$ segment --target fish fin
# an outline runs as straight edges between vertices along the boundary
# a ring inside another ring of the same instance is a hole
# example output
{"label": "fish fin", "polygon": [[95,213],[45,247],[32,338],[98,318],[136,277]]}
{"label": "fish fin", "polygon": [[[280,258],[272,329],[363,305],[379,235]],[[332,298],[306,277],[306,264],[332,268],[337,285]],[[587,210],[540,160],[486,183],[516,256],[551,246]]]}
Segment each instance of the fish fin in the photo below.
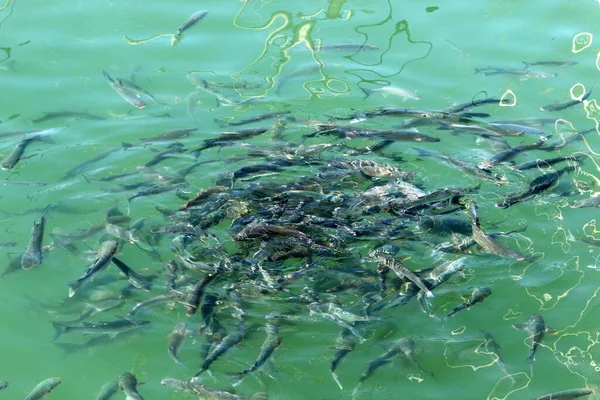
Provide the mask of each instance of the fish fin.
{"label": "fish fin", "polygon": [[67,330],[67,326],[54,322],[52,324],[56,332],[50,340],[50,341],[54,341],[64,334]]}
{"label": "fish fin", "polygon": [[522,62],[524,65],[524,69],[527,69],[531,67],[531,64],[528,62],[522,61]]}
{"label": "fish fin", "polygon": [[215,118],[214,120],[219,126],[220,127],[226,127],[229,125],[226,122],[220,119]]}
{"label": "fish fin", "polygon": [[525,330],[526,329],[526,325],[525,323],[522,323],[518,324],[512,324],[513,328],[521,330]]}
{"label": "fish fin", "polygon": [[332,371],[331,374],[334,380],[337,384],[339,386],[340,390],[343,390],[343,388],[340,382],[337,374],[336,373]]}
{"label": "fish fin", "polygon": [[76,280],[68,283],[67,284],[69,287],[69,297],[73,297],[76,292],[80,287],[82,283],[82,281],[80,280]]}
{"label": "fish fin", "polygon": [[545,332],[547,333],[554,334],[558,332],[554,329],[550,327],[546,326],[545,328]]}

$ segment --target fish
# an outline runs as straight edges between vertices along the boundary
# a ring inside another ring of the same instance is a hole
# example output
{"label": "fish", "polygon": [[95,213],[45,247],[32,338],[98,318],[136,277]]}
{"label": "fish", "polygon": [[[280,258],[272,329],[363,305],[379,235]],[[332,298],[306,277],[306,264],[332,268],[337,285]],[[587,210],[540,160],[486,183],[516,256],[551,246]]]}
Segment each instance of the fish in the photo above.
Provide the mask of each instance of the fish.
{"label": "fish", "polygon": [[233,122],[229,121],[227,122],[217,119],[214,120],[219,124],[223,126],[239,126],[249,124],[251,123],[275,118],[290,114],[292,112],[288,110],[282,110],[280,111],[269,112],[253,116],[253,117],[239,121]]}
{"label": "fish", "polygon": [[389,86],[378,87],[380,88],[366,90],[368,96],[374,92],[383,94],[383,96],[390,95],[400,97],[406,99],[420,100],[421,98],[414,92],[400,87],[388,85]]}
{"label": "fish", "polygon": [[485,68],[475,68],[475,75],[480,73],[484,76],[499,75],[515,75],[520,76],[524,79],[533,78],[552,78],[558,76],[557,74],[543,71],[527,69],[522,69],[514,68],[516,69],[502,68],[489,67]]}
{"label": "fish", "polygon": [[472,224],[473,238],[477,244],[486,250],[501,257],[518,260],[524,260],[528,258],[524,255],[516,252],[507,246],[499,242],[483,231],[480,227],[479,219],[477,215],[476,205],[475,202],[471,202],[470,208],[472,219]]}
{"label": "fish", "polygon": [[198,378],[194,377],[185,381],[172,378],[165,378],[160,381],[162,385],[176,392],[183,391],[191,394],[199,398],[207,400],[244,400],[244,397],[232,393],[227,391],[221,390],[201,384]]}
{"label": "fish", "polygon": [[586,154],[576,154],[574,155],[565,156],[561,156],[545,159],[539,159],[528,161],[512,166],[513,169],[521,171],[537,168],[539,169],[546,168],[561,162],[568,161],[581,162],[588,157]]}
{"label": "fish", "polygon": [[522,61],[528,69],[531,66],[555,66],[560,67],[577,65],[579,63],[575,61],[544,61],[530,62]]}
{"label": "fish", "polygon": [[151,93],[131,81],[121,78],[115,78],[115,82],[122,88],[130,91],[147,97],[156,103],[161,104]]}
{"label": "fish", "polygon": [[199,10],[191,15],[181,24],[177,30],[175,35],[180,35],[186,30],[190,28],[197,23],[203,19],[208,15],[209,11],[207,10]]}
{"label": "fish", "polygon": [[280,346],[282,342],[282,337],[279,332],[279,325],[272,320],[268,320],[267,324],[265,325],[265,329],[267,336],[261,347],[259,355],[255,361],[251,366],[240,373],[234,375],[238,380],[237,384],[239,384],[244,377],[254,372],[260,368],[272,355]]}
{"label": "fish", "polygon": [[454,308],[450,313],[443,318],[442,322],[444,323],[451,317],[458,312],[471,307],[475,304],[481,302],[491,294],[491,288],[488,286],[481,286],[483,287],[478,287],[474,289],[472,294],[469,299],[468,299],[459,305]]}
{"label": "fish", "polygon": [[124,372],[119,376],[118,381],[120,389],[127,395],[126,400],[144,400],[142,396],[138,393],[137,388],[138,384],[137,379],[135,375],[129,372]]}
{"label": "fish", "polygon": [[539,108],[543,111],[547,111],[551,112],[564,110],[568,108],[581,103],[591,95],[593,88],[594,90],[595,84],[590,90],[585,93],[582,97],[578,99],[574,99],[562,103],[548,104]]}
{"label": "fish", "polygon": [[330,372],[334,380],[337,384],[341,390],[344,390],[339,380],[337,373],[335,372],[339,364],[346,355],[353,351],[356,345],[356,341],[348,329],[343,329],[338,337],[336,341],[335,347],[336,351],[330,362]]}
{"label": "fish", "polygon": [[197,377],[198,376],[208,369],[212,363],[216,360],[222,355],[234,346],[240,343],[244,340],[246,333],[246,328],[244,322],[240,321],[238,324],[236,329],[226,335],[220,343],[216,345],[208,355],[202,364],[199,371],[193,376]]}
{"label": "fish", "polygon": [[407,278],[416,285],[420,290],[424,292],[427,298],[433,298],[434,294],[430,290],[416,274],[407,268],[400,262],[394,259],[388,258],[382,262],[387,266],[400,278]]}
{"label": "fish", "polygon": [[150,291],[152,288],[152,280],[148,277],[142,275],[133,270],[120,260],[113,256],[111,260],[113,264],[117,266],[122,273],[126,276],[131,284],[135,287],[142,290],[146,291]]}
{"label": "fish", "polygon": [[189,317],[194,315],[201,301],[206,287],[209,283],[215,279],[216,274],[207,274],[202,280],[198,281],[194,287],[186,297],[185,300],[185,314]]}
{"label": "fish", "polygon": [[482,345],[486,352],[493,354],[497,357],[496,361],[500,369],[505,375],[510,376],[510,380],[514,382],[514,378],[507,372],[506,366],[500,354],[500,347],[497,343],[494,338],[490,333],[485,331],[480,331],[486,341]]}
{"label": "fish", "polygon": [[552,330],[546,327],[545,322],[542,316],[538,314],[533,314],[523,323],[513,325],[514,328],[526,331],[529,335],[530,343],[529,348],[529,352],[528,356],[526,360],[530,365],[531,370],[531,374],[533,377],[533,369],[532,362],[534,358],[536,351],[544,336],[545,332]]}
{"label": "fish", "polygon": [[536,398],[533,400],[571,400],[579,398],[585,396],[587,396],[594,393],[594,391],[586,388],[584,389],[574,389],[547,394]]}
{"label": "fish", "polygon": [[108,382],[102,386],[96,398],[96,400],[108,400],[110,399],[118,392],[119,388],[119,384],[117,380],[113,380]]}
{"label": "fish", "polygon": [[103,76],[108,80],[110,87],[125,100],[130,104],[139,109],[143,109],[146,107],[146,103],[142,99],[139,94],[130,89],[128,89],[122,86],[105,71],[103,71]]}
{"label": "fish", "polygon": [[508,149],[500,152],[496,154],[487,160],[482,162],[478,164],[478,168],[484,170],[490,170],[497,165],[511,160],[521,153],[534,149],[538,149],[544,145],[548,139],[552,137],[552,134],[546,137],[542,136],[539,140],[531,144],[527,144],[523,145],[515,146]]}
{"label": "fish", "polygon": [[51,341],[56,340],[64,334],[72,332],[77,332],[89,334],[102,333],[107,333],[113,337],[118,333],[149,324],[151,321],[133,321],[129,319],[117,319],[119,320],[105,322],[93,323],[82,323],[82,325],[76,326],[71,326],[55,322],[52,323],[56,332]]}
{"label": "fish", "polygon": [[48,395],[61,383],[61,379],[58,377],[54,377],[46,379],[38,384],[28,395],[24,400],[38,400]]}
{"label": "fish", "polygon": [[136,304],[125,316],[128,319],[134,319],[136,314],[142,309],[152,305],[173,300],[178,301],[183,301],[184,295],[182,292],[175,290],[171,290],[165,294],[158,295],[147,299],[143,301]]}
{"label": "fish", "polygon": [[38,118],[31,121],[33,123],[41,123],[46,122],[57,119],[74,119],[99,120],[104,120],[104,117],[99,116],[85,112],[67,111],[59,111],[55,112],[44,112],[43,116]]}
{"label": "fish", "polygon": [[113,240],[107,240],[101,244],[95,259],[81,277],[74,281],[68,283],[69,289],[69,297],[73,296],[81,286],[84,283],[100,272],[108,266],[112,258],[118,250],[118,242]]}
{"label": "fish", "polygon": [[414,354],[414,350],[415,344],[413,338],[405,338],[400,340],[395,344],[398,348],[400,353],[412,364],[421,371],[430,376],[433,377],[433,373],[427,371],[423,369],[417,361]]}
{"label": "fish", "polygon": [[122,146],[125,148],[129,148],[149,143],[169,141],[186,138],[193,132],[199,128],[179,128],[177,129],[168,130],[157,136],[142,139],[139,141],[134,143],[130,143],[122,142]]}
{"label": "fish", "polygon": [[42,243],[44,232],[46,216],[51,207],[49,204],[46,208],[39,221],[34,222],[27,248],[21,257],[21,267],[24,269],[31,269],[41,265],[43,259],[42,248]]}
{"label": "fish", "polygon": [[187,332],[188,334],[187,325],[183,322],[178,322],[175,326],[169,338],[168,345],[168,352],[170,356],[177,364],[184,365],[180,359],[178,355],[179,352],[184,343]]}
{"label": "fish", "polygon": [[3,390],[7,388],[9,384],[7,381],[0,381],[0,390]]}
{"label": "fish", "polygon": [[455,167],[459,170],[464,172],[472,176],[488,181],[495,181],[497,182],[502,180],[502,177],[496,175],[492,175],[490,171],[485,169],[477,168],[476,166],[455,158],[435,152],[424,149],[418,148],[414,148],[418,152],[420,156],[431,156],[437,158],[442,161]]}
{"label": "fish", "polygon": [[42,135],[35,135],[31,136],[27,136],[21,140],[9,155],[5,158],[3,162],[0,166],[3,170],[13,169],[20,160],[24,153],[27,147],[34,142],[42,139]]}

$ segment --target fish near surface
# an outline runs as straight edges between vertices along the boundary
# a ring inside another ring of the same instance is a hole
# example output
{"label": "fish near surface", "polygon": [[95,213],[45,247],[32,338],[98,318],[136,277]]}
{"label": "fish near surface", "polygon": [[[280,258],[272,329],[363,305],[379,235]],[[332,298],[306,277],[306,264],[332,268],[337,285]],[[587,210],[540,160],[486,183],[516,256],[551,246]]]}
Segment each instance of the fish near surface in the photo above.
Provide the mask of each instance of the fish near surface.
{"label": "fish near surface", "polygon": [[530,365],[532,374],[533,376],[533,369],[532,362],[534,358],[536,351],[544,336],[545,332],[552,331],[551,328],[546,327],[545,322],[542,316],[538,314],[534,314],[529,317],[524,323],[518,324],[513,325],[514,328],[526,331],[529,335],[530,343],[530,348],[528,356],[526,360]]}
{"label": "fish near surface", "polygon": [[118,243],[113,240],[109,240],[102,243],[98,251],[96,258],[80,278],[72,282],[68,283],[69,289],[69,297],[72,297],[81,286],[85,282],[108,266],[112,258],[116,253],[118,249]]}
{"label": "fish near surface", "polygon": [[45,225],[46,216],[51,206],[47,206],[39,221],[34,222],[29,243],[21,258],[21,265],[23,269],[31,269],[40,266],[43,260],[42,249],[42,243]]}
{"label": "fish near surface", "polygon": [[57,377],[49,378],[39,383],[29,394],[24,400],[37,400],[41,399],[49,394],[53,390],[61,383],[61,379]]}

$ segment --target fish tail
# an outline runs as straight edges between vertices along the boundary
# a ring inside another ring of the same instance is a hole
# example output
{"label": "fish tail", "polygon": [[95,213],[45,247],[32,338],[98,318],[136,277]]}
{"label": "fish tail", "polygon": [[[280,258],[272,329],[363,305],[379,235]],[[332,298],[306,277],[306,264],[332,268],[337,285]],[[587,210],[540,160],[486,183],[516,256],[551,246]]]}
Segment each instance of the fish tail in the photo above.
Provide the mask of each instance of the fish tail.
{"label": "fish tail", "polygon": [[56,331],[54,336],[50,339],[50,341],[54,341],[67,332],[68,327],[65,325],[54,322],[52,324],[55,330]]}
{"label": "fish tail", "polygon": [[226,127],[229,125],[226,122],[220,119],[215,118],[214,120],[219,126],[220,127]]}
{"label": "fish tail", "polygon": [[69,297],[73,297],[73,296],[80,287],[82,285],[82,281],[81,280],[77,280],[75,281],[70,282],[67,284],[69,287]]}
{"label": "fish tail", "polygon": [[133,147],[133,144],[132,143],[122,142],[121,143],[122,147],[126,149]]}
{"label": "fish tail", "polygon": [[337,374],[333,371],[331,373],[332,377],[339,387],[341,391],[343,388],[340,382]]}
{"label": "fish tail", "polygon": [[524,65],[524,69],[527,69],[531,67],[531,63],[523,61],[522,62]]}

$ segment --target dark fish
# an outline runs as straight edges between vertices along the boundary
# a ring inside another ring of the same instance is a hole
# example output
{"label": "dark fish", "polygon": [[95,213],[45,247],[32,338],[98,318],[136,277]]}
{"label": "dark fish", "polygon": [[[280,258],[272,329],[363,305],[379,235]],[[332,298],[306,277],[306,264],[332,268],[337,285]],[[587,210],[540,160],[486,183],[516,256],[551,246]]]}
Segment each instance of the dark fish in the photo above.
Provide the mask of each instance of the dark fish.
{"label": "dark fish", "polygon": [[97,253],[96,259],[92,263],[80,278],[75,281],[68,283],[69,289],[69,297],[72,297],[81,286],[85,282],[104,269],[108,266],[112,258],[116,253],[118,249],[118,243],[113,240],[109,240],[102,243]]}
{"label": "dark fish", "polygon": [[580,162],[584,160],[588,157],[586,154],[575,154],[577,155],[564,156],[560,156],[552,158],[546,159],[537,159],[533,161],[528,161],[512,166],[513,169],[522,171],[536,168],[540,169],[549,167],[558,163],[566,161],[571,161]]}
{"label": "dark fish", "polygon": [[152,297],[144,301],[138,303],[126,314],[126,318],[131,319],[135,318],[135,315],[143,308],[156,304],[173,300],[178,301],[183,301],[184,296],[181,292],[174,290],[168,291],[168,293]]}
{"label": "dark fish", "polygon": [[49,378],[39,383],[29,394],[24,400],[38,400],[48,395],[61,383],[61,379],[57,377]]}
{"label": "dark fish", "polygon": [[578,64],[578,62],[574,61],[546,61],[528,62],[522,61],[528,69],[531,66],[555,66],[559,67],[570,66]]}
{"label": "dark fish", "polygon": [[188,29],[198,22],[205,18],[209,11],[207,10],[201,10],[192,14],[189,18],[185,20],[177,30],[175,35],[181,35],[184,31]]}
{"label": "dark fish", "polygon": [[583,102],[585,100],[590,96],[595,85],[579,99],[575,99],[565,102],[546,105],[539,108],[543,111],[550,111],[550,112],[563,110]]}
{"label": "dark fish", "polygon": [[113,337],[118,333],[145,325],[149,324],[151,321],[137,321],[135,322],[129,319],[120,319],[114,321],[94,323],[84,323],[78,326],[71,326],[55,322],[52,322],[56,332],[51,341],[54,341],[64,334],[72,332],[78,332],[88,334],[107,333],[113,336]]}
{"label": "dark fish", "polygon": [[429,372],[424,370],[417,361],[414,354],[414,350],[415,344],[413,338],[406,338],[398,340],[397,346],[401,354],[411,363],[421,371],[430,376],[433,377],[433,374]]}
{"label": "dark fish", "polygon": [[571,400],[586,396],[594,393],[594,391],[587,389],[575,389],[558,392],[553,393],[544,395],[540,397],[535,398],[534,400]]}
{"label": "dark fish", "polygon": [[208,369],[213,362],[230,349],[244,340],[246,333],[246,329],[245,325],[242,320],[238,325],[236,329],[226,335],[220,343],[216,345],[208,355],[202,364],[199,371],[194,375],[196,377]]}
{"label": "dark fish", "polygon": [[487,67],[485,68],[475,68],[475,74],[480,73],[485,76],[498,75],[514,75],[523,77],[523,79],[530,78],[549,78],[556,77],[557,74],[545,72],[545,71],[515,68],[514,69],[504,68]]}
{"label": "dark fish", "polygon": [[21,258],[21,265],[23,269],[31,269],[40,266],[43,260],[42,247],[42,243],[44,232],[46,216],[51,206],[47,206],[39,221],[34,222],[30,237],[29,243]]}
{"label": "dark fish", "polygon": [[17,137],[27,138],[28,137],[34,137],[39,135],[41,136],[45,136],[53,134],[58,133],[67,128],[68,126],[63,127],[57,127],[38,130],[19,131],[13,132],[4,133],[0,133],[0,140],[8,138]]}
{"label": "dark fish", "polygon": [[121,147],[117,147],[98,154],[97,156],[74,167],[68,170],[65,174],[65,178],[69,178],[77,175],[83,172],[90,166],[106,158],[111,154],[117,151],[121,150]]}
{"label": "dark fish", "polygon": [[260,368],[280,346],[282,342],[282,337],[279,332],[279,325],[271,320],[269,320],[265,326],[265,329],[267,336],[261,347],[260,352],[255,362],[250,367],[235,375],[240,381],[245,376],[254,372]]}
{"label": "dark fish", "polygon": [[95,400],[108,400],[112,398],[118,391],[119,389],[119,384],[117,380],[108,382],[102,386],[98,395]]}
{"label": "dark fish", "polygon": [[178,211],[182,211],[190,207],[202,204],[203,202],[214,194],[224,193],[230,189],[228,186],[213,186],[199,192],[191,199],[184,204]]}
{"label": "dark fish", "polygon": [[6,381],[0,381],[0,390],[6,389],[8,386],[10,384]]}
{"label": "dark fish", "polygon": [[201,307],[201,312],[202,318],[204,325],[200,329],[205,329],[210,325],[218,299],[218,294],[214,292],[204,296]]}
{"label": "dark fish", "polygon": [[352,351],[354,350],[356,344],[356,340],[348,329],[343,329],[338,338],[334,347],[336,351],[330,363],[330,372],[333,378],[342,391],[343,388],[335,371],[337,367],[344,357]]}
{"label": "dark fish", "polygon": [[478,167],[483,170],[491,170],[495,166],[501,163],[509,161],[516,157],[519,154],[530,150],[537,149],[543,146],[547,139],[553,135],[549,135],[548,137],[542,137],[534,143],[530,144],[515,146],[508,149],[500,152],[496,154],[489,159],[479,164]]}
{"label": "dark fish", "polygon": [[128,279],[131,284],[135,287],[142,290],[146,291],[150,291],[152,287],[152,283],[150,278],[142,275],[138,273],[132,269],[124,263],[115,257],[114,256],[111,260]]}
{"label": "dark fish", "polygon": [[518,324],[514,324],[513,327],[517,329],[525,330],[529,335],[530,343],[530,347],[529,354],[526,360],[531,366],[531,373],[533,377],[533,369],[532,362],[534,358],[537,349],[543,338],[545,332],[551,330],[545,326],[545,322],[541,315],[537,314],[534,314],[527,319],[524,323]]}
{"label": "dark fish", "polygon": [[529,199],[534,196],[546,191],[554,186],[559,182],[560,177],[563,173],[575,171],[577,166],[568,166],[559,170],[550,172],[537,177],[530,182],[527,189],[522,192],[507,194],[502,201],[496,203],[496,207],[507,208],[518,203]]}
{"label": "dark fish", "polygon": [[290,114],[292,111],[279,111],[271,112],[260,114],[250,118],[243,120],[235,122],[227,122],[220,120],[214,120],[221,125],[238,126],[260,121],[265,120],[271,119],[285,115]]}
{"label": "dark fish", "polygon": [[121,374],[118,379],[120,389],[126,394],[128,400],[144,400],[142,396],[137,392],[137,388],[138,384],[137,379],[133,374],[129,372],[124,372],[126,373]]}
{"label": "dark fish", "polygon": [[216,276],[216,274],[210,274],[205,276],[202,280],[197,283],[187,296],[185,300],[185,314],[189,317],[194,315],[202,299],[203,294],[206,287]]}
{"label": "dark fish", "polygon": [[35,135],[33,136],[28,136],[21,140],[14,149],[9,156],[6,157],[0,167],[4,170],[12,169],[20,160],[28,146],[35,141],[42,140],[42,135]]}
{"label": "dark fish", "polygon": [[481,302],[491,294],[491,290],[489,286],[479,287],[475,288],[470,298],[454,308],[447,316],[443,318],[443,324],[452,316],[458,312],[471,307],[475,304]]}
{"label": "dark fish", "polygon": [[475,99],[468,102],[457,104],[453,106],[449,106],[441,111],[452,113],[458,113],[470,109],[470,108],[487,104],[493,104],[502,105],[502,99],[498,98],[487,98],[479,100]]}
{"label": "dark fish", "polygon": [[497,176],[491,174],[489,171],[478,168],[476,166],[455,158],[431,151],[423,149],[417,148],[413,148],[417,150],[420,156],[432,156],[441,160],[445,162],[470,175],[489,181],[498,181],[502,179]]}

